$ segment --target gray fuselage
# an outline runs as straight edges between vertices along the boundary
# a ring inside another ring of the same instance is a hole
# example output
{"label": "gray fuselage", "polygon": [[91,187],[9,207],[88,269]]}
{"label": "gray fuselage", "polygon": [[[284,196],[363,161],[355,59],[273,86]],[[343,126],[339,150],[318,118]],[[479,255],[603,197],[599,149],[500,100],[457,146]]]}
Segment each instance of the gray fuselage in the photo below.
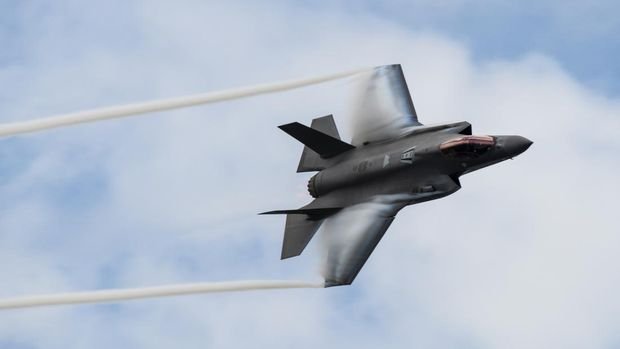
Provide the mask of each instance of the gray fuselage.
{"label": "gray fuselage", "polygon": [[305,208],[320,207],[344,207],[367,201],[371,197],[379,195],[402,194],[413,194],[407,205],[440,198],[451,194],[460,189],[459,176],[513,157],[523,152],[531,145],[531,141],[519,136],[493,136],[494,144],[481,154],[473,156],[465,156],[461,154],[448,154],[439,147],[446,142],[470,134],[471,126],[466,122],[458,123],[416,128],[394,140],[367,144],[329,159],[329,165],[310,179],[308,186],[310,194],[317,199]]}

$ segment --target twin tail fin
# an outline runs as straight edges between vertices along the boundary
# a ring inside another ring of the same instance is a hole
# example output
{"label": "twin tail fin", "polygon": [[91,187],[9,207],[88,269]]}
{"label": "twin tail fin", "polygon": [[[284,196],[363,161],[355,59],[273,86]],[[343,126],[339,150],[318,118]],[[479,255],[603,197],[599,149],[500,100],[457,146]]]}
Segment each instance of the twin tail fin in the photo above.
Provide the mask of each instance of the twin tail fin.
{"label": "twin tail fin", "polygon": [[312,121],[311,127],[295,122],[279,126],[279,128],[305,145],[298,167],[297,172],[302,172],[319,171],[326,168],[326,160],[355,148],[354,146],[341,140],[332,115],[328,115],[323,117],[317,118]]}

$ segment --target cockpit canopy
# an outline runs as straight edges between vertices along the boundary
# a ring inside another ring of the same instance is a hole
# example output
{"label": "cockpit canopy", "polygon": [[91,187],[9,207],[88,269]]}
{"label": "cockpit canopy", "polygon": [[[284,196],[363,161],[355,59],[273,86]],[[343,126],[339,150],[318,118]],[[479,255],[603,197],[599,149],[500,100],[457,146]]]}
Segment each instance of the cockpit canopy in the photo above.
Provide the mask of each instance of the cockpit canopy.
{"label": "cockpit canopy", "polygon": [[490,136],[463,136],[458,138],[452,139],[442,143],[440,146],[440,151],[447,156],[464,159],[476,158],[482,155],[491,149],[495,144],[495,139]]}

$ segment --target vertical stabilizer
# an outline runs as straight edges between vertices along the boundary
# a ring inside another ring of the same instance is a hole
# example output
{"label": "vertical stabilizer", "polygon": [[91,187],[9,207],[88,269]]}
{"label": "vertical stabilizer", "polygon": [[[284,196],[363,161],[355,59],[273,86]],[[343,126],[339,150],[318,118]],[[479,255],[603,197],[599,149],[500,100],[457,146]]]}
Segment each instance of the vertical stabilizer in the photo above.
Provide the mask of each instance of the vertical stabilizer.
{"label": "vertical stabilizer", "polygon": [[324,219],[343,209],[339,207],[320,207],[318,208],[304,208],[288,210],[281,210],[271,211],[260,213],[269,215],[276,214],[287,214],[286,220],[284,237],[282,249],[281,259],[284,259],[300,255],[303,251],[321,225]]}
{"label": "vertical stabilizer", "polygon": [[312,128],[336,139],[341,140],[338,130],[332,115],[331,114],[326,116],[318,118],[313,119],[311,124],[311,128]]}
{"label": "vertical stabilizer", "polygon": [[339,134],[332,115],[328,115],[313,120],[310,128],[298,123],[292,123],[280,126],[281,129],[301,142],[305,145],[298,167],[297,172],[302,172],[319,171],[325,168],[327,163],[325,159],[335,156],[347,151],[356,148],[353,146],[340,140]]}
{"label": "vertical stabilizer", "polygon": [[302,214],[288,214],[286,220],[285,230],[282,250],[281,259],[291,258],[301,254],[320,226],[323,220],[310,220],[308,215]]}

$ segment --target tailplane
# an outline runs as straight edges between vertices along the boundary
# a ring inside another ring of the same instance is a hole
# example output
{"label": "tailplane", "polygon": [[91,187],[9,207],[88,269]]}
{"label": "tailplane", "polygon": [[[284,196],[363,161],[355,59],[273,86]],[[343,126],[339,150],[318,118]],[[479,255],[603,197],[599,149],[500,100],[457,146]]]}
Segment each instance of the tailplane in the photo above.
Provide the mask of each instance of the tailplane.
{"label": "tailplane", "polygon": [[312,122],[311,127],[295,122],[279,126],[279,128],[305,145],[297,171],[298,172],[320,171],[326,167],[326,162],[325,160],[355,148],[354,146],[341,140],[332,115],[328,115],[323,117],[314,119]]}

